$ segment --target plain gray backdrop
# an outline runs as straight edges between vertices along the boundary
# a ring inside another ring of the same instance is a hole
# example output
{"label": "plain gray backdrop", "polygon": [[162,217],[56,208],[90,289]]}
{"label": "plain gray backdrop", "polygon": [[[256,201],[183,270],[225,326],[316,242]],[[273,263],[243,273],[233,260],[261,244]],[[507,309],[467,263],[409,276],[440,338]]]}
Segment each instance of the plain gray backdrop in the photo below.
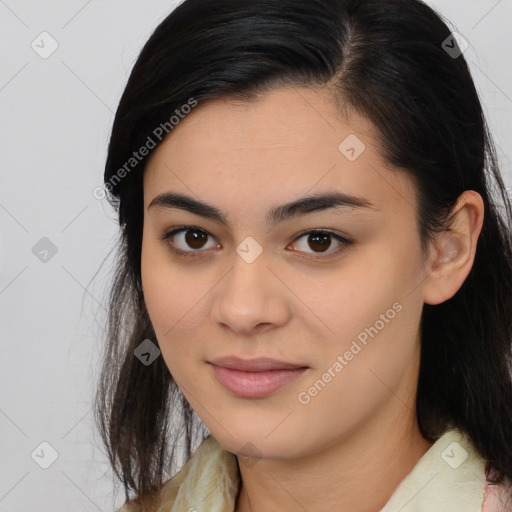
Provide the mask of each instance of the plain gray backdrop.
{"label": "plain gray backdrop", "polygon": [[[114,114],[130,71],[143,44],[176,3],[172,1],[82,0],[52,1],[0,0],[1,67],[0,72],[1,152],[0,191],[1,266],[0,277],[0,512],[56,512],[109,511],[123,502],[123,495],[113,495],[112,476],[92,420],[91,401],[98,370],[105,299],[105,288],[112,271],[109,259],[96,278],[92,278],[117,241],[116,217],[107,202],[95,198],[92,191],[101,184],[108,140]],[[512,0],[437,0],[429,3],[449,19],[469,44],[466,54],[497,145],[505,180],[512,191],[511,151],[512,105]]]}

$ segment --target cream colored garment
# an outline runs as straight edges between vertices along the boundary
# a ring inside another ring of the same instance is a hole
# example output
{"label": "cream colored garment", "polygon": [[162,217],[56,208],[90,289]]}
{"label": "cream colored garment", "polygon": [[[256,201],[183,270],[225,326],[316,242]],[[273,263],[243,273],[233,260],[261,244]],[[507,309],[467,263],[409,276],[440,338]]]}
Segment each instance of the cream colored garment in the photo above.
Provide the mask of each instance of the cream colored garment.
{"label": "cream colored garment", "polygon": [[[512,501],[506,508],[504,504],[505,495],[495,491],[496,486],[487,485],[485,478],[485,462],[478,454],[469,438],[461,432],[453,429],[446,432],[436,441],[399,485],[381,512],[512,512]],[[134,500],[122,507],[118,512],[233,512],[240,483],[240,476],[235,455],[224,449],[210,433],[179,473],[165,483],[152,503],[143,508]]]}
{"label": "cream colored garment", "polygon": [[381,512],[456,512],[481,512],[485,494],[485,482],[484,477],[485,463],[476,452],[467,437],[457,430],[449,430],[434,443],[418,462],[410,473],[405,477]]}

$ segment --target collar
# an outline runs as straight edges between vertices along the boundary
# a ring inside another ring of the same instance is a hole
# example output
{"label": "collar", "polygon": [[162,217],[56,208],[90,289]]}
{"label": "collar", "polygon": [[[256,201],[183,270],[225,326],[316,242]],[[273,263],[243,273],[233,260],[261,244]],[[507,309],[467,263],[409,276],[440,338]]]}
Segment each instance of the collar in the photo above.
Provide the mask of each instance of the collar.
{"label": "collar", "polygon": [[[443,434],[420,459],[411,471],[401,482],[381,512],[453,512],[454,510],[468,512],[481,512],[485,494],[485,462],[479,455],[469,437],[464,433],[456,429],[450,429]],[[211,512],[234,512],[240,481],[240,476],[236,456],[222,447],[210,433],[180,471],[162,486],[156,512],[197,512],[205,509]]]}

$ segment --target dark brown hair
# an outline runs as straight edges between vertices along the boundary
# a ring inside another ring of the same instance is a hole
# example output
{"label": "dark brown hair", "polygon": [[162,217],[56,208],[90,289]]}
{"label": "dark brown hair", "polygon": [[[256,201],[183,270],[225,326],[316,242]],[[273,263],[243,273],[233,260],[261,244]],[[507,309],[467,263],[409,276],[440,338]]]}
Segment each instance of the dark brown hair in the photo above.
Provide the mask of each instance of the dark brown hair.
{"label": "dark brown hair", "polygon": [[104,176],[111,204],[118,210],[121,240],[111,295],[104,361],[96,398],[96,418],[113,468],[124,487],[127,499],[131,491],[142,497],[159,487],[163,478],[173,474],[174,450],[183,436],[188,459],[195,443],[208,434],[178,388],[161,356],[147,367],[134,356],[134,349],[146,338],[158,343],[146,310],[141,284],[141,249],[143,218],[143,171],[147,156],[131,168],[125,167],[135,151],[155,137],[155,131],[192,98],[200,104],[223,96],[250,99],[282,85],[315,87],[328,85],[334,96],[368,118],[379,131],[384,159],[414,177],[419,197],[418,227],[424,247],[435,233],[446,228],[450,212],[463,190],[476,190],[485,203],[485,218],[472,270],[455,297],[437,306],[424,305],[421,326],[421,360],[417,396],[417,416],[422,435],[433,441],[451,426],[467,432],[490,467],[495,468],[498,482],[505,476],[512,478],[512,233],[512,213],[480,102],[464,56],[445,50],[452,33],[440,16],[419,0],[185,0],[158,26],[142,50],[134,66],[116,112],[108,152]]}

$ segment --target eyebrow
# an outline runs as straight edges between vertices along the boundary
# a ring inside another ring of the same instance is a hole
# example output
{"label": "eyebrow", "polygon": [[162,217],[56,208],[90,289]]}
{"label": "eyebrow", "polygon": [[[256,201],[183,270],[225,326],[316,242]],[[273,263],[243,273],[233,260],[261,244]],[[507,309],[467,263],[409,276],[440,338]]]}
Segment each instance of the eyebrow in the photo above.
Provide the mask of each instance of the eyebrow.
{"label": "eyebrow", "polygon": [[[306,196],[297,200],[272,208],[265,217],[266,222],[275,224],[293,218],[306,215],[310,213],[332,209],[346,209],[351,208],[368,209],[377,211],[373,204],[365,198],[355,196],[339,192],[326,193],[326,194]],[[182,194],[171,192],[166,192],[155,197],[148,206],[148,210],[153,207],[158,207],[166,209],[181,209],[203,217],[220,222],[225,226],[229,225],[227,214],[212,205],[197,200]]]}

